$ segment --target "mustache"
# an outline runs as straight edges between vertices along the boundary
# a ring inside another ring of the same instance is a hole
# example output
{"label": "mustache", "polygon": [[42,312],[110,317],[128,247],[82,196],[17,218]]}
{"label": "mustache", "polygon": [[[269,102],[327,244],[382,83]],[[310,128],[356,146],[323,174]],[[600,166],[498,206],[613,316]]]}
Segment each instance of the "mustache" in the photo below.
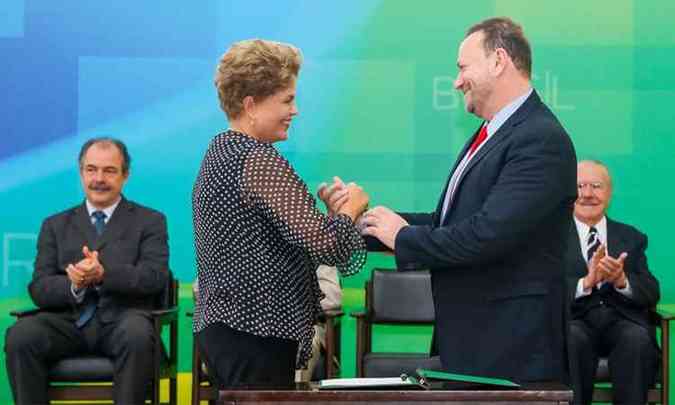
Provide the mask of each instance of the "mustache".
{"label": "mustache", "polygon": [[111,188],[107,183],[103,182],[93,182],[88,185],[88,189],[94,191],[109,191],[112,189]]}

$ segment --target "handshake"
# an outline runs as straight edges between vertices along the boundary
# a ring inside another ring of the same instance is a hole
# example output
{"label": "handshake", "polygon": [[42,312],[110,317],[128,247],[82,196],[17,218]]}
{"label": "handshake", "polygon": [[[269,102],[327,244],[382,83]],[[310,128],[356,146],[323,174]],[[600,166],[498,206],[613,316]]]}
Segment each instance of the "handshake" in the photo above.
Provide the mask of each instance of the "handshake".
{"label": "handshake", "polygon": [[368,194],[359,186],[355,183],[345,184],[340,178],[335,176],[331,185],[323,183],[319,186],[318,197],[323,200],[328,210],[328,215],[346,214],[356,223],[356,227],[362,235],[374,237],[391,250],[395,250],[396,237],[402,228],[409,225],[405,219],[387,207],[379,206],[367,211],[369,200]]}
{"label": "handshake", "polygon": [[361,216],[368,206],[369,201],[369,197],[362,187],[353,182],[346,184],[338,177],[334,176],[332,184],[320,183],[317,194],[320,199],[325,203],[329,216],[333,216],[339,214],[346,214],[354,221]]}

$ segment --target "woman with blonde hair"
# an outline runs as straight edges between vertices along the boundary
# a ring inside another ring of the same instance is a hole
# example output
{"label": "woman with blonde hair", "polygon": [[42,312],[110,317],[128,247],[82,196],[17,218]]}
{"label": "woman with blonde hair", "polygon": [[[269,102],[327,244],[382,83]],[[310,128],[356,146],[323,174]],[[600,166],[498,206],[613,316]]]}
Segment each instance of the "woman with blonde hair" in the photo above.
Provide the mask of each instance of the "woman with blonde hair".
{"label": "woman with blonde hair", "polygon": [[295,368],[305,364],[310,355],[314,324],[321,309],[319,303],[322,296],[318,286],[316,271],[319,264],[336,265],[343,276],[358,272],[365,262],[365,245],[353,222],[366,208],[369,196],[356,184],[344,185],[339,179],[319,192],[330,213],[326,216],[317,209],[315,200],[288,161],[279,154],[272,144],[287,139],[292,120],[298,113],[295,101],[296,83],[301,63],[300,51],[291,45],[256,39],[235,43],[222,57],[218,65],[215,80],[221,107],[229,120],[230,128],[212,139],[204,158],[193,190],[193,219],[200,291],[196,305],[193,329],[213,382],[220,388],[247,385],[285,385],[293,383]]}

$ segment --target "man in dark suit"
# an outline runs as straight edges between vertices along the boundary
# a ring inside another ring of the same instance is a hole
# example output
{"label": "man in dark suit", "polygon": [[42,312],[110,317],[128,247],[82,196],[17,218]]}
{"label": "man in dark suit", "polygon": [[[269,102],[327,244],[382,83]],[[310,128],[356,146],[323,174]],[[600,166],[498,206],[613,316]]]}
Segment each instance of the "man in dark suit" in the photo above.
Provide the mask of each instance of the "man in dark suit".
{"label": "man in dark suit", "polygon": [[615,404],[645,404],[649,386],[653,384],[657,368],[658,355],[654,327],[650,325],[648,311],[656,305],[660,296],[659,284],[648,269],[645,251],[647,247],[647,236],[631,226],[608,219],[605,214],[611,198],[612,184],[606,165],[596,161],[581,161],[578,166],[578,197],[574,209],[575,225],[569,232],[567,276],[571,307],[570,338],[570,368],[572,385],[575,392],[574,404],[591,404],[593,384],[599,356],[608,357]]}
{"label": "man in dark suit", "polygon": [[153,309],[157,295],[168,283],[168,253],[166,221],[162,214],[127,200],[120,194],[129,174],[130,159],[124,143],[110,138],[97,138],[86,142],[82,147],[79,158],[81,180],[86,196],[84,203],[48,218],[43,222],[39,237],[33,278],[28,288],[33,301],[43,311],[19,320],[7,331],[5,345],[7,369],[16,405],[49,403],[47,396],[49,366],[59,359],[87,353],[99,354],[112,358],[114,366],[114,402],[121,404],[144,403],[147,383],[152,374],[151,365],[154,343],[152,322],[147,311]]}
{"label": "man in dark suit", "polygon": [[367,212],[361,220],[364,234],[373,236],[394,251],[399,270],[426,268],[431,269],[436,318],[435,339],[443,367],[452,372],[509,378],[519,381],[566,380],[564,257],[575,197],[576,160],[572,143],[562,126],[530,86],[531,50],[520,26],[505,17],[483,21],[470,28],[459,49],[458,64],[459,74],[454,84],[464,95],[466,110],[485,120],[480,129],[461,151],[434,212],[429,214],[397,214],[384,207],[377,207]]}

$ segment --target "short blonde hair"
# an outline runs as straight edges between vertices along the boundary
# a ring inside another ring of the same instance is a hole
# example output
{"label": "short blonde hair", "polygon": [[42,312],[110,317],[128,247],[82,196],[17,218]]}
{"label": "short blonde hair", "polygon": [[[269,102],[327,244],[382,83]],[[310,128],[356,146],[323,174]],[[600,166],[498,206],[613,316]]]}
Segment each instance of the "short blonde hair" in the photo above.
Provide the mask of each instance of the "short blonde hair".
{"label": "short blonde hair", "polygon": [[261,100],[291,86],[298,75],[302,61],[302,57],[299,49],[291,45],[277,42],[258,39],[251,39],[234,43],[231,47],[221,58],[217,66],[214,83],[217,89],[220,105],[229,119],[238,118],[243,110],[243,99],[248,96],[253,97],[255,101]]}

